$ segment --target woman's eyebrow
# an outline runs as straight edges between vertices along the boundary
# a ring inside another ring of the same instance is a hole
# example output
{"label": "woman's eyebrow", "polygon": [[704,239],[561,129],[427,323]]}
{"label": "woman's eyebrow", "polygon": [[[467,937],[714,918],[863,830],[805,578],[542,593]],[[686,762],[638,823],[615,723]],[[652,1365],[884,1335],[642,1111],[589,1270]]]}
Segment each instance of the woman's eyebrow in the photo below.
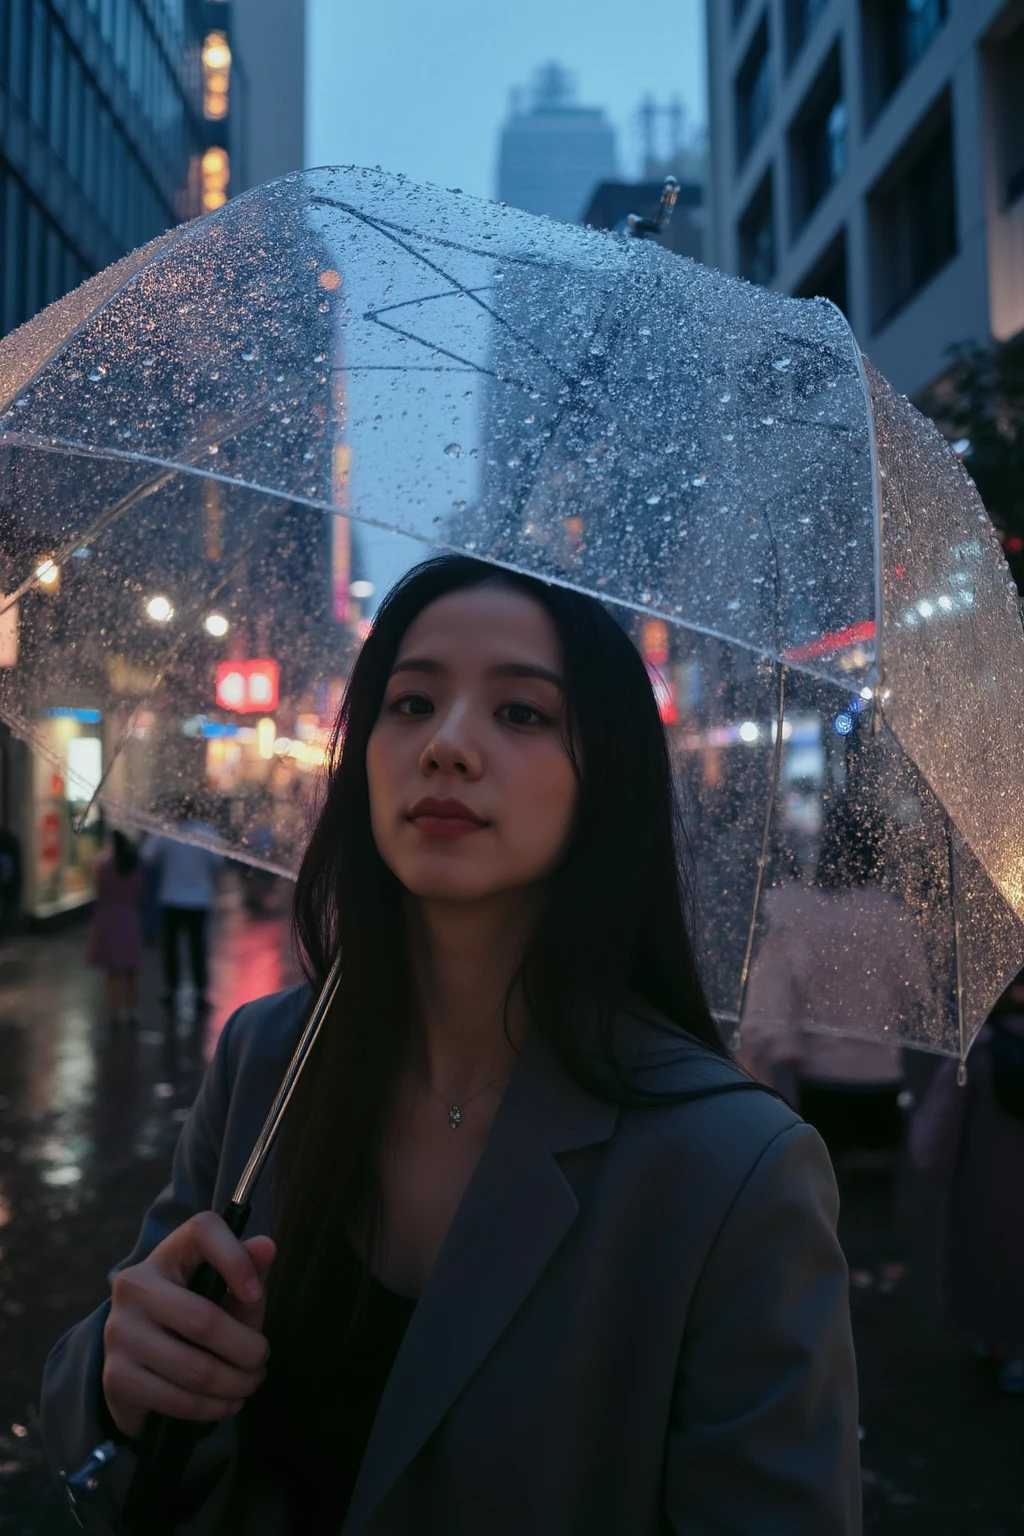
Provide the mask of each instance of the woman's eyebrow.
{"label": "woman's eyebrow", "polygon": [[488,669],[488,676],[503,678],[532,678],[548,682],[560,690],[564,688],[563,680],[557,673],[541,665],[525,662],[511,661],[504,663],[500,663]]}
{"label": "woman's eyebrow", "polygon": [[[497,678],[533,678],[550,683],[560,690],[564,688],[563,680],[557,673],[541,665],[522,661],[511,661],[496,664],[487,670],[487,676]],[[392,668],[392,675],[402,672],[415,672],[432,675],[442,675],[446,669],[442,662],[428,657],[411,656],[399,659]]]}

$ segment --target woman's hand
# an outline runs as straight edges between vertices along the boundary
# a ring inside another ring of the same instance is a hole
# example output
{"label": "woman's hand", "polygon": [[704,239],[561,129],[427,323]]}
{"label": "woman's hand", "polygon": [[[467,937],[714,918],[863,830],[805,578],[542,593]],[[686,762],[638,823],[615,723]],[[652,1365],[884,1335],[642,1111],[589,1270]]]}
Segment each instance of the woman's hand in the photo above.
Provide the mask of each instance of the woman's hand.
{"label": "woman's hand", "polygon": [[[120,1272],[114,1280],[110,1313],[104,1329],[103,1392],[112,1418],[122,1434],[135,1439],[141,1432],[151,1410],[180,1419],[210,1422],[234,1416],[263,1380],[269,1348],[261,1332],[265,1303],[263,1280],[276,1252],[273,1240],[262,1235],[240,1242],[219,1215],[206,1212],[194,1216],[169,1235],[144,1261]],[[204,1259],[225,1279],[230,1294],[221,1307],[188,1291],[189,1280]]]}

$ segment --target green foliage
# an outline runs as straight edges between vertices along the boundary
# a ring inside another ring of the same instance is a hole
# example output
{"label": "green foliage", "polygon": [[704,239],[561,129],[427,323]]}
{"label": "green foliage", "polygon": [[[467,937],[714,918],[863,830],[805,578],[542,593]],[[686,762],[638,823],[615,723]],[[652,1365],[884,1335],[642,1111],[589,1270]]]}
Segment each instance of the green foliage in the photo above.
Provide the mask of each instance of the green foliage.
{"label": "green foliage", "polygon": [[952,442],[965,441],[962,458],[975,482],[995,526],[1019,590],[1024,594],[1024,332],[1006,342],[986,347],[967,342],[952,349],[953,367],[943,379],[920,404]]}

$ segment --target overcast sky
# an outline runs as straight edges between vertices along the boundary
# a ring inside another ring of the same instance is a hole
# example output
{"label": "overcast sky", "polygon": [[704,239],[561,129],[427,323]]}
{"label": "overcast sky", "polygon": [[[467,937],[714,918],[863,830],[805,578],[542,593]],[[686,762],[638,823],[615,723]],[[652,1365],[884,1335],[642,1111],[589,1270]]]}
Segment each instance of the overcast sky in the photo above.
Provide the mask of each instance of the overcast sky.
{"label": "overcast sky", "polygon": [[493,197],[497,140],[513,87],[527,85],[537,67],[553,59],[566,66],[576,78],[580,104],[604,106],[618,131],[620,168],[628,175],[637,171],[641,145],[635,112],[648,91],[663,104],[674,94],[682,99],[691,124],[703,124],[705,118],[703,0],[463,0],[395,0],[359,5],[353,0],[308,0],[308,83],[307,164],[314,165],[352,163],[375,167]]}

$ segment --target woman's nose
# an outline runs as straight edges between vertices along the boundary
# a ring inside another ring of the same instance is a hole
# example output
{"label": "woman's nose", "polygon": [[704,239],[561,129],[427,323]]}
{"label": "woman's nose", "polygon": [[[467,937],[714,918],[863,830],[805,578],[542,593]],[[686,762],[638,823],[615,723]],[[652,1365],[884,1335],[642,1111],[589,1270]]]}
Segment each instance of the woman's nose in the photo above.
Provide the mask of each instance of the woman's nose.
{"label": "woman's nose", "polygon": [[424,774],[449,773],[470,778],[478,777],[481,767],[481,757],[469,739],[464,722],[453,714],[437,722],[438,727],[421,755],[419,767]]}

